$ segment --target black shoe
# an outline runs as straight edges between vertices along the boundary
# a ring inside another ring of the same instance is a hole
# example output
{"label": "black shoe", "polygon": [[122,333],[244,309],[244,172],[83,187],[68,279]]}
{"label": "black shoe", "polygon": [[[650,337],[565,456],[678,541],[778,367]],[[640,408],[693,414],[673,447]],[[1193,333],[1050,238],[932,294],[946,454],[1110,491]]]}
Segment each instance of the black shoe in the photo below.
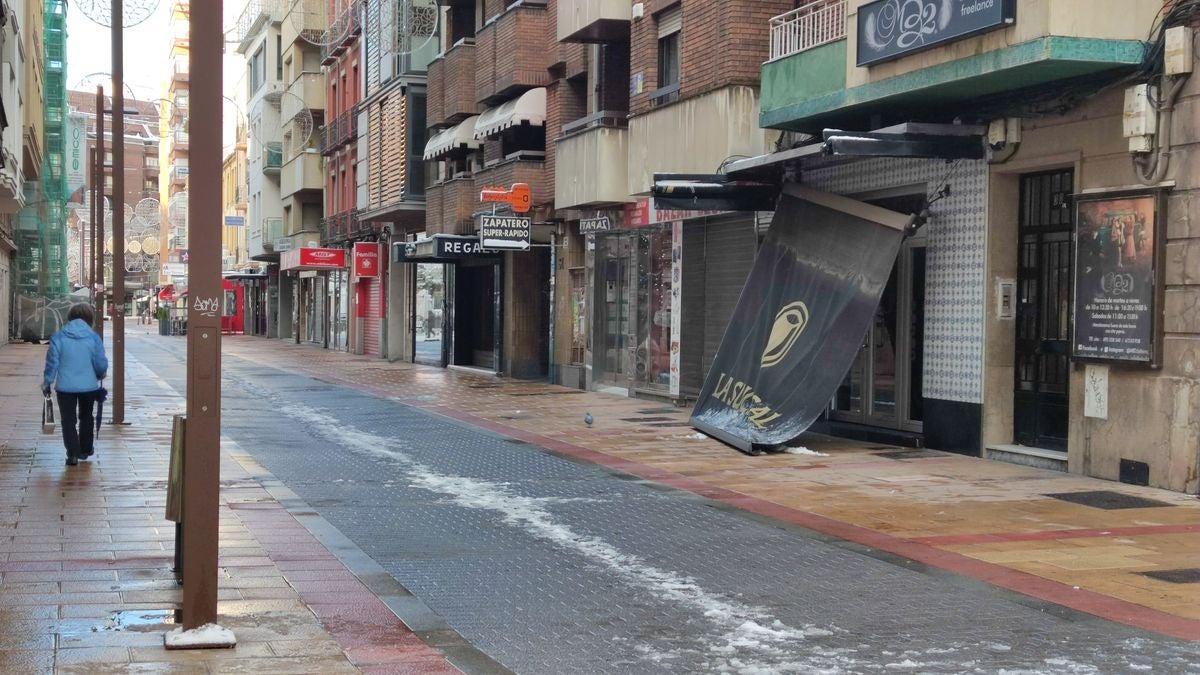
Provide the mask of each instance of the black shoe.
{"label": "black shoe", "polygon": [[78,465],[78,459],[74,456],[69,456],[66,460],[66,465],[73,466]]}

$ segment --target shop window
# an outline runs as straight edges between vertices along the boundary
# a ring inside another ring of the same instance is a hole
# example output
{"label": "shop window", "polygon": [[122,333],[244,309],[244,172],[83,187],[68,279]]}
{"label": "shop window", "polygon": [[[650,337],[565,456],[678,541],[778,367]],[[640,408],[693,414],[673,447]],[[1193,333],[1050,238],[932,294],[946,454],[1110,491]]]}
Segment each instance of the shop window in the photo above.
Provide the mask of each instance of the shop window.
{"label": "shop window", "polygon": [[587,310],[586,299],[587,295],[586,272],[584,268],[570,269],[571,342],[569,361],[572,364],[584,364],[587,345]]}

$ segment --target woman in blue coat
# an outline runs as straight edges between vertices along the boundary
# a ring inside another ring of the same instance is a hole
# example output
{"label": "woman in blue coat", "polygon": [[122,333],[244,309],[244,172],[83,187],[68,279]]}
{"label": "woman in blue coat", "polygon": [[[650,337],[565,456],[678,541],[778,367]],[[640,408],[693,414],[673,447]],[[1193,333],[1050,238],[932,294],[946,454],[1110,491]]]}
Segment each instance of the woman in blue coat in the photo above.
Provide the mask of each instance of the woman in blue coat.
{"label": "woman in blue coat", "polygon": [[46,360],[42,390],[47,397],[53,385],[56,391],[60,412],[64,445],[67,451],[66,465],[77,465],[80,459],[85,459],[93,454],[94,428],[93,406],[100,388],[100,381],[106,377],[108,363],[100,336],[93,330],[94,312],[89,304],[76,304],[68,311],[68,324],[51,337]]}

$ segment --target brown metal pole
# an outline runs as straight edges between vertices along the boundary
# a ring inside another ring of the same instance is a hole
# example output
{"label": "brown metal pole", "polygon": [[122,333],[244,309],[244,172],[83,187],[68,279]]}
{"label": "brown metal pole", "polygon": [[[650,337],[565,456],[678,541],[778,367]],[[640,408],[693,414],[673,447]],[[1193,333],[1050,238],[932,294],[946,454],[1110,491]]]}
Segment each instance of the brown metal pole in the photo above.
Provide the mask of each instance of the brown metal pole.
{"label": "brown metal pole", "polygon": [[88,196],[90,208],[89,213],[89,241],[91,249],[88,259],[88,285],[94,297],[96,290],[95,280],[96,276],[96,182],[96,149],[94,144],[88,151],[88,167],[89,173]]}
{"label": "brown metal pole", "polygon": [[[105,197],[106,157],[104,134],[104,93],[102,85],[97,87],[96,118],[97,141],[96,146],[96,182],[97,202],[96,206],[98,217],[96,222],[97,230],[97,239],[99,246],[96,266],[99,287],[105,287],[104,260],[104,251],[105,233],[103,203]],[[97,293],[95,298],[97,331],[103,340],[104,334],[104,301],[105,293]]]}
{"label": "brown metal pole", "polygon": [[222,143],[222,0],[208,0],[192,3],[190,15],[190,72],[209,74],[192,80],[190,94],[192,127],[188,200],[189,221],[198,225],[189,232],[187,357],[185,464],[183,499],[183,629],[189,630],[217,620],[218,513],[220,452],[221,366],[221,243],[220,239]]}
{"label": "brown metal pole", "polygon": [[111,423],[115,425],[124,424],[125,400],[125,343],[124,320],[125,284],[124,258],[125,254],[124,223],[125,191],[124,131],[123,30],[123,0],[112,0],[112,82],[113,86],[112,105],[113,127],[113,194],[112,198],[113,218],[113,336],[112,343],[113,365],[113,397]]}

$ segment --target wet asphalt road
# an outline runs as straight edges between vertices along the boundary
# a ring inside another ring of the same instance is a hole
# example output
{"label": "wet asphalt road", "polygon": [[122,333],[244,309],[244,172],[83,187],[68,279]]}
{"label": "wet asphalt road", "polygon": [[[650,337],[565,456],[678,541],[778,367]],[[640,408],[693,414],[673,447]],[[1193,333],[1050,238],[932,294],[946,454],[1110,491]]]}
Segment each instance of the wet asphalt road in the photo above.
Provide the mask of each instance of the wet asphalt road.
{"label": "wet asphalt road", "polygon": [[[903,672],[968,673],[1200,673],[1200,646],[1151,635],[840,541],[747,514],[707,500],[552,455],[546,451],[360,391],[228,356],[224,358],[223,431],[479,649],[517,673],[840,673]],[[183,392],[185,343],[181,339],[133,335],[128,342],[129,354]]]}

